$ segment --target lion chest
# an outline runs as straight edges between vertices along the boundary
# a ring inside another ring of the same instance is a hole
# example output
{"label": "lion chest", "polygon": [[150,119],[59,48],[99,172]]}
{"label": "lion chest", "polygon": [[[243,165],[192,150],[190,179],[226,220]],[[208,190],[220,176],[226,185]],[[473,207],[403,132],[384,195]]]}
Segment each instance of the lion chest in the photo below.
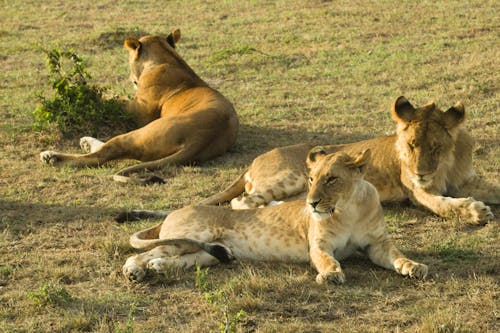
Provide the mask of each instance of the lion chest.
{"label": "lion chest", "polygon": [[362,234],[355,232],[348,233],[338,236],[331,240],[334,246],[333,255],[337,260],[342,260],[347,258],[356,252],[356,251],[364,248],[370,243],[368,237]]}
{"label": "lion chest", "polygon": [[[357,209],[348,209],[342,214],[334,215],[331,219],[320,221],[313,232],[317,233],[316,239],[321,242],[328,248],[332,250],[332,254],[336,259],[341,260],[348,257],[358,250],[364,249],[373,242],[374,235],[378,235],[380,227],[378,222],[384,215],[378,216],[382,213],[380,209],[365,211],[358,206]],[[378,207],[378,201],[375,196],[375,203]]]}

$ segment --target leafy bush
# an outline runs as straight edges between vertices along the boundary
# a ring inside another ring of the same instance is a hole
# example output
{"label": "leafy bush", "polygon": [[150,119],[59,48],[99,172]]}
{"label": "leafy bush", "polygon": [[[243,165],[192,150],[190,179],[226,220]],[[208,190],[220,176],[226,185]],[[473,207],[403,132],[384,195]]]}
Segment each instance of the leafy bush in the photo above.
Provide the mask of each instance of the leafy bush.
{"label": "leafy bush", "polygon": [[45,283],[37,290],[32,292],[28,292],[28,296],[32,303],[38,306],[55,306],[67,304],[73,297],[70,295],[64,287],[60,287],[50,283]]}
{"label": "leafy bush", "polygon": [[125,127],[127,123],[131,123],[130,117],[124,112],[117,97],[105,98],[105,94],[110,92],[105,88],[90,84],[91,77],[86,70],[84,60],[72,50],[62,50],[58,48],[50,50],[43,50],[47,59],[48,81],[54,91],[52,98],[47,98],[41,94],[38,95],[40,103],[33,112],[33,125],[36,131],[55,127],[63,134],[69,136],[77,134],[96,135],[101,131],[119,127]]}

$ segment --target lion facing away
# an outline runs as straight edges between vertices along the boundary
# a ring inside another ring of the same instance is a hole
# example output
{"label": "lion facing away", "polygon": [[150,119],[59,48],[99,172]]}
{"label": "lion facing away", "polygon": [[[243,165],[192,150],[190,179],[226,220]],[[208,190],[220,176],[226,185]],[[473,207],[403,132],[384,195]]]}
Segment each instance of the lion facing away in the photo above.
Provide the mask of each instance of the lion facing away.
{"label": "lion facing away", "polygon": [[124,45],[129,52],[130,78],[137,90],[133,101],[124,101],[124,110],[130,114],[140,128],[113,138],[105,143],[90,137],[83,137],[79,142],[86,154],[67,154],[44,150],[40,155],[42,162],[55,165],[92,166],[101,165],[111,160],[122,159],[134,159],[144,162],[124,169],[115,174],[115,181],[131,181],[127,175],[137,170],[159,168],[167,165],[206,161],[223,154],[235,143],[238,130],[238,117],[232,105],[222,94],[207,85],[186,63],[175,50],[175,44],[180,40],[180,30],[176,29],[166,38],[155,36],[146,36],[139,39],[131,38],[126,39]]}
{"label": "lion facing away", "polygon": [[[416,108],[404,97],[400,97],[393,103],[392,116],[397,124],[397,134],[348,144],[324,146],[327,152],[341,151],[351,153],[368,149],[372,150],[372,159],[367,168],[366,179],[376,187],[382,201],[399,201],[409,198],[415,203],[423,206],[440,216],[446,217],[457,216],[464,220],[477,223],[484,223],[493,218],[492,210],[482,202],[496,204],[500,203],[500,186],[486,181],[477,176],[472,165],[473,139],[462,126],[465,115],[464,107],[460,102],[443,113],[434,103]],[[307,189],[307,179],[304,160],[311,145],[301,144],[275,149],[257,157],[250,166],[236,181],[225,190],[202,201],[201,204],[216,204],[231,200],[232,207],[236,209],[252,208],[267,204],[274,200],[282,200],[302,194]]]}
{"label": "lion facing away", "polygon": [[197,263],[202,266],[214,265],[220,261],[227,262],[234,258],[261,261],[311,262],[318,273],[316,279],[318,283],[329,282],[344,283],[345,276],[339,262],[357,250],[364,251],[375,264],[403,275],[418,278],[426,278],[427,266],[408,259],[396,248],[386,230],[383,213],[377,191],[372,185],[363,179],[364,171],[370,158],[370,150],[353,157],[343,152],[328,155],[319,146],[309,153],[307,163],[310,170],[310,189],[306,200],[294,201],[275,206],[260,209],[236,210],[221,207],[199,206],[190,206],[173,212],[161,223],[151,228],[138,232],[131,236],[130,242],[133,247],[148,251],[128,258],[123,268],[124,276],[133,281],[142,281],[148,271],[165,274],[173,267],[189,268]]}

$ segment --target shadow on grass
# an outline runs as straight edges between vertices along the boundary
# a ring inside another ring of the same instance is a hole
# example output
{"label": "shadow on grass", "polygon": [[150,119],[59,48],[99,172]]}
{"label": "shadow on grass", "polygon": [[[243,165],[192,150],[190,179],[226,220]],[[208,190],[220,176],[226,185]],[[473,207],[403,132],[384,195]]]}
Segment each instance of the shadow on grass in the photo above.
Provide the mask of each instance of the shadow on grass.
{"label": "shadow on grass", "polygon": [[84,206],[73,206],[44,204],[14,201],[8,201],[0,200],[0,232],[7,230],[13,234],[22,234],[33,231],[35,227],[56,223],[70,223],[84,220],[88,221],[103,222],[112,221],[112,217],[117,214],[119,210],[115,208],[108,208]]}
{"label": "shadow on grass", "polygon": [[236,145],[230,149],[228,153],[215,160],[218,164],[222,160],[230,160],[242,166],[246,166],[257,156],[275,148],[303,143],[309,143],[318,145],[339,144],[359,141],[372,138],[364,133],[329,133],[312,131],[305,127],[301,126],[290,126],[286,128],[265,127],[246,124],[240,124],[238,137]]}
{"label": "shadow on grass", "polygon": [[134,29],[130,30],[130,29],[119,28],[115,31],[101,33],[93,42],[96,45],[103,49],[109,50],[115,48],[121,48],[125,40],[129,37],[139,38],[143,36],[149,35],[151,33],[138,29]]}

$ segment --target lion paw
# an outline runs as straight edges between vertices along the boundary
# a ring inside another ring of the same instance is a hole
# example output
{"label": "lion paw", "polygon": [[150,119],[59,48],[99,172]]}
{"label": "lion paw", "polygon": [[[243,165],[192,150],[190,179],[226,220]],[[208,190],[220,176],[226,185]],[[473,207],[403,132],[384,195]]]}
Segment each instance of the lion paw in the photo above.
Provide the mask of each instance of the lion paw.
{"label": "lion paw", "polygon": [[470,221],[480,224],[484,224],[493,219],[494,217],[493,213],[491,211],[490,207],[489,207],[482,202],[480,201],[473,201],[469,206]]}
{"label": "lion paw", "polygon": [[82,150],[86,153],[90,153],[95,151],[104,143],[94,138],[86,136],[87,137],[82,137],[80,140],[80,146]]}
{"label": "lion paw", "polygon": [[153,259],[152,259],[148,262],[147,267],[148,269],[153,271],[159,274],[163,273],[163,272],[167,271],[170,266],[169,264],[168,266],[168,261],[163,258],[155,258]]}
{"label": "lion paw", "polygon": [[250,209],[257,208],[262,205],[265,205],[266,203],[264,199],[256,196],[250,195],[245,194],[247,193],[243,193],[243,196],[239,198],[234,198],[231,202],[231,208],[234,209]]}
{"label": "lion paw", "polygon": [[402,263],[398,263],[400,264],[395,266],[397,270],[401,275],[407,276],[413,278],[421,279],[425,279],[428,273],[428,268],[426,265],[418,263],[408,259],[401,259]]}
{"label": "lion paw", "polygon": [[58,163],[59,161],[58,157],[57,156],[58,153],[54,151],[44,151],[40,153],[40,159],[43,163],[51,165],[54,165]]}
{"label": "lion paw", "polygon": [[138,266],[135,262],[135,255],[134,257],[130,257],[126,262],[122,269],[122,272],[127,279],[132,282],[139,282],[143,280],[146,275],[146,270],[143,268]]}
{"label": "lion paw", "polygon": [[325,274],[321,274],[321,273],[316,276],[316,282],[319,284],[324,284],[325,282],[329,282],[337,284],[343,284],[345,281],[345,274],[340,269],[339,271],[331,272]]}

